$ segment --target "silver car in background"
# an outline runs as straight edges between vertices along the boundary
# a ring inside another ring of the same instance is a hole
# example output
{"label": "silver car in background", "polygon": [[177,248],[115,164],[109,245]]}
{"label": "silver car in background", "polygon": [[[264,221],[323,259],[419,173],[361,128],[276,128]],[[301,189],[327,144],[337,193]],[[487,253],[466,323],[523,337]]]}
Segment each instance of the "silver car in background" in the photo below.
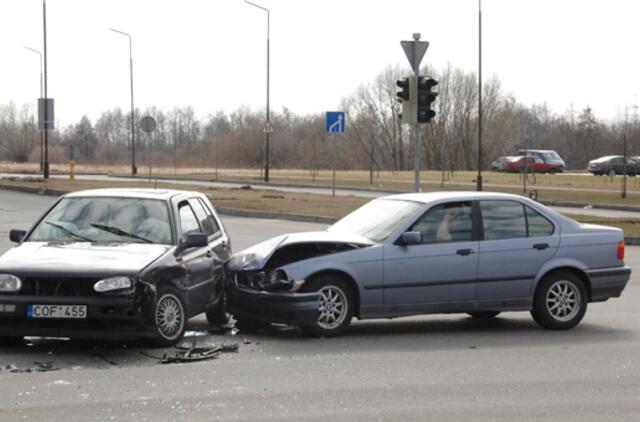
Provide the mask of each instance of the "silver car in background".
{"label": "silver car in background", "polygon": [[600,302],[620,295],[630,277],[631,270],[624,265],[624,237],[621,229],[579,223],[527,198],[511,194],[463,192],[392,195],[374,200],[348,215],[323,232],[295,233],[276,237],[234,255],[227,265],[227,289],[228,309],[245,327],[267,322],[295,323],[314,336],[328,336],[342,333],[353,318],[384,318],[435,313],[467,313],[476,318],[491,318],[503,311],[530,311],[536,322],[548,329],[568,329],[578,324],[585,314],[588,302]]}

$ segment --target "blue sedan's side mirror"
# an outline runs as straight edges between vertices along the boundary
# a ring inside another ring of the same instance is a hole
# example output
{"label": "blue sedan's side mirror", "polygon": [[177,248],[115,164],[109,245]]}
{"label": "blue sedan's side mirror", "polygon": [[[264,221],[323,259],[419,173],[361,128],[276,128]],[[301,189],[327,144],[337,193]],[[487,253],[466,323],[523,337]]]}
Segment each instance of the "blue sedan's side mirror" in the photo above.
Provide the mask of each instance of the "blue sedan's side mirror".
{"label": "blue sedan's side mirror", "polygon": [[418,231],[414,231],[412,232],[407,232],[403,233],[397,243],[404,246],[417,245],[422,243],[422,233]]}

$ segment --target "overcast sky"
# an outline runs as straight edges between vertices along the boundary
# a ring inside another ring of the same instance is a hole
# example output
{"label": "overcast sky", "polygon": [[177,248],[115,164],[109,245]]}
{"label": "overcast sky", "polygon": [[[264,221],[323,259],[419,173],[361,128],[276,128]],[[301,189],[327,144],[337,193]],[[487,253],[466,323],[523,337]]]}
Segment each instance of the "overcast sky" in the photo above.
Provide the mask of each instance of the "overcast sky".
{"label": "overcast sky", "polygon": [[[237,0],[47,0],[49,96],[56,100],[56,120],[63,125],[76,122],[84,113],[94,120],[103,111],[117,106],[129,109],[129,53],[127,38],[107,30],[114,27],[133,34],[135,101],[137,109],[155,105],[167,110],[175,106],[192,105],[200,116],[246,105],[257,111],[264,108],[266,83],[266,13]],[[410,71],[399,42],[419,31],[430,44],[424,61],[441,69],[449,64],[475,73],[478,65],[478,0],[255,0],[271,10],[271,110],[280,111],[284,106],[296,113],[314,113],[337,108],[341,99],[372,79],[388,65],[400,64]],[[556,112],[564,112],[572,103],[577,110],[590,105],[600,118],[614,119],[636,102],[640,87],[640,56],[638,52],[640,1],[630,0],[483,0],[483,76],[498,75],[504,90],[525,104],[545,103]],[[42,50],[42,0],[0,0],[0,105],[12,101],[19,105],[34,102],[39,94],[39,56],[24,49],[24,45]]]}

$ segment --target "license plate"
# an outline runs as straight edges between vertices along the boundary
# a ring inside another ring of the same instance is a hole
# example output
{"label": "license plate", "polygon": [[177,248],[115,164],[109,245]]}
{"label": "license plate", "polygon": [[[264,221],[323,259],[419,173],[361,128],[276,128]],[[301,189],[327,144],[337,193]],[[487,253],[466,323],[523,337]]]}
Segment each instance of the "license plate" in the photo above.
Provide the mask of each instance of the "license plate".
{"label": "license plate", "polygon": [[87,307],[84,305],[27,305],[27,318],[52,318],[61,319],[65,318],[70,319],[86,319],[87,315]]}

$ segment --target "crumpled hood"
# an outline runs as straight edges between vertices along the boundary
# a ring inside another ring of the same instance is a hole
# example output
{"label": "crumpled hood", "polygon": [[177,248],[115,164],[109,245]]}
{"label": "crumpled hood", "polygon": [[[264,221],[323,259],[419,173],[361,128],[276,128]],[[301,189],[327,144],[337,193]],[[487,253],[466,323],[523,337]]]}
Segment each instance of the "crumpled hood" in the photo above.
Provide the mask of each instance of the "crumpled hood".
{"label": "crumpled hood", "polygon": [[120,243],[108,244],[93,244],[85,242],[70,243],[25,242],[6,252],[0,259],[0,272],[5,272],[21,274],[33,273],[98,274],[135,274],[166,252],[172,246],[155,244],[124,244]]}
{"label": "crumpled hood", "polygon": [[283,246],[311,242],[342,243],[346,243],[364,245],[372,245],[376,243],[356,234],[346,232],[326,231],[319,231],[315,232],[304,232],[287,234],[275,237],[255,245],[237,253],[232,256],[227,265],[228,269],[234,271],[258,270],[264,267],[269,259],[277,249]]}

